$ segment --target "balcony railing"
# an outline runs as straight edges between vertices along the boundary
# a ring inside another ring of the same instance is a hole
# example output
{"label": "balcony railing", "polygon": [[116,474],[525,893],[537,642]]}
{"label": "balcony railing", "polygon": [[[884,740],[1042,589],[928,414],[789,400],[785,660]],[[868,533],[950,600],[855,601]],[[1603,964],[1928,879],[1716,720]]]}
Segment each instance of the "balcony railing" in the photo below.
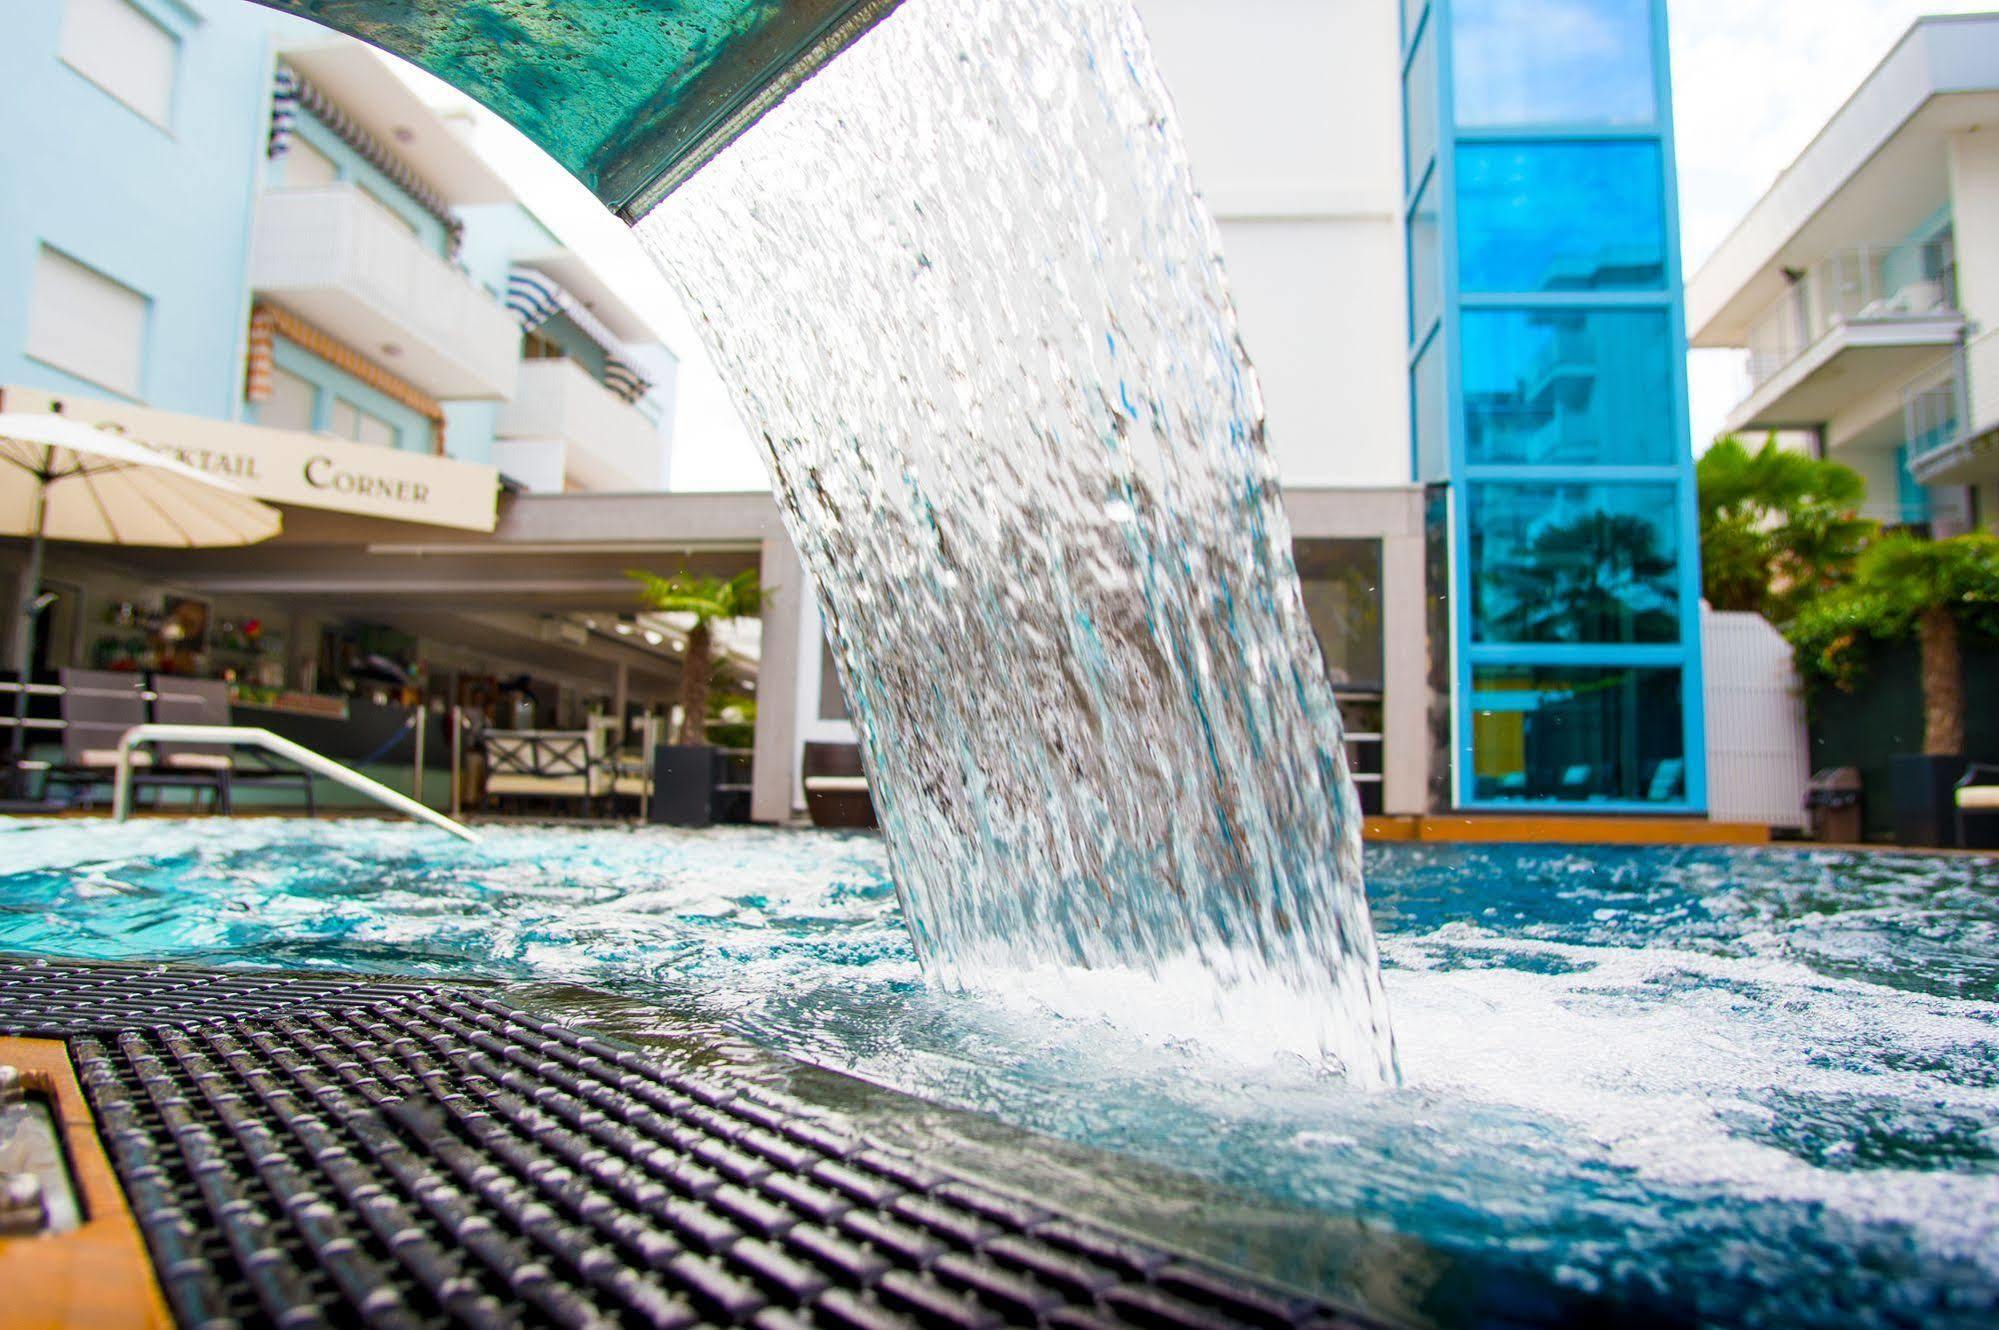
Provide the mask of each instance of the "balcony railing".
{"label": "balcony railing", "polygon": [[520,363],[516,395],[499,413],[496,432],[501,441],[558,442],[563,445],[563,473],[584,488],[602,491],[653,489],[660,485],[663,446],[657,426],[644,413],[606,388],[574,360],[559,358],[526,360]]}
{"label": "balcony railing", "polygon": [[1750,379],[1754,388],[1762,387],[1835,329],[1861,323],[1934,318],[1958,309],[1953,241],[1946,236],[1919,246],[1870,246],[1835,253],[1794,276],[1790,289],[1752,324],[1748,338]]}
{"label": "balcony railing", "polygon": [[1912,470],[1937,453],[1953,446],[1962,438],[1969,416],[1965,353],[1960,348],[1908,384],[1903,391],[1904,437]]}
{"label": "balcony railing", "polygon": [[519,326],[487,290],[421,243],[402,222],[350,184],[266,193],[259,202],[252,250],[251,281],[258,293],[271,296],[311,323],[431,395],[440,399],[509,397],[513,391],[520,340]]}

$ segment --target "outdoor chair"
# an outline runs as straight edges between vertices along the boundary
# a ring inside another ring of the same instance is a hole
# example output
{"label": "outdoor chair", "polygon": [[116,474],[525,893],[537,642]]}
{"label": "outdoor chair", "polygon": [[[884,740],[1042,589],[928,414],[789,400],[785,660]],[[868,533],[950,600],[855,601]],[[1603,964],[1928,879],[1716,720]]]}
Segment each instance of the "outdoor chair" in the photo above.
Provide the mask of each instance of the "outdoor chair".
{"label": "outdoor chair", "polygon": [[[149,719],[142,677],[131,673],[77,669],[60,670],[63,762],[48,772],[46,786],[66,788],[69,802],[90,805],[97,789],[115,784],[119,744],[126,732]],[[140,750],[132,755],[134,791],[142,793],[145,789],[182,788],[208,793],[213,810],[225,809],[227,796],[219,772],[184,768],[172,772],[159,767],[152,754]]]}
{"label": "outdoor chair", "polygon": [[582,802],[586,815],[594,815],[596,800],[613,792],[616,765],[602,756],[598,730],[572,731],[488,731],[485,736],[486,760],[485,794],[489,802],[532,798]]}
{"label": "outdoor chair", "polygon": [[[239,788],[297,788],[307,817],[317,815],[312,775],[300,769],[278,766],[262,753],[201,744],[155,744],[156,770],[162,774],[212,773],[219,783],[222,812],[233,812],[234,792]],[[232,725],[231,690],[227,681],[154,675],[153,717],[158,723],[226,727]]]}
{"label": "outdoor chair", "polygon": [[1999,766],[1980,763],[1969,764],[1954,788],[1956,828],[1956,842],[1959,847],[1968,847],[1970,842],[1966,834],[1965,822],[1967,815],[1999,815]]}
{"label": "outdoor chair", "polygon": [[802,770],[806,804],[814,825],[822,827],[853,828],[872,828],[878,824],[858,745],[808,742],[804,746]]}

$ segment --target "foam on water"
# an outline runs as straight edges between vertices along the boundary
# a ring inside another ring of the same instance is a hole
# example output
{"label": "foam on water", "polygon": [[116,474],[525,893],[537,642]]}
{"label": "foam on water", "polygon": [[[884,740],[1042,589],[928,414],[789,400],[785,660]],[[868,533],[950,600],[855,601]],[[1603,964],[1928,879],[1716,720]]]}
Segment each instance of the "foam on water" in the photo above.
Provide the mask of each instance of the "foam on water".
{"label": "foam on water", "polygon": [[1036,967],[1174,974],[1221,1008],[1244,1005],[1230,990],[1284,991],[1313,1026],[1302,1039],[1368,1086],[1393,1082],[1395,1060],[1360,874],[1359,814],[1337,712],[1302,603],[1255,379],[1240,347],[1213,224],[1194,189],[1170,105],[1137,20],[1123,0],[912,0],[639,225],[638,235],[682,290],[764,450],[789,530],[806,563],[859,731],[909,925],[927,969],[950,985],[987,986]]}
{"label": "foam on water", "polygon": [[1246,1232],[1301,1235],[1289,1276],[1339,1293],[1343,1271],[1302,1236],[1340,1217],[1589,1290],[1644,1294],[1713,1325],[1988,1327],[1999,1312],[1999,865],[1990,859],[1771,852],[1389,846],[1369,851],[1368,870],[1406,1077],[1398,1091],[1365,1093],[1303,1055],[1291,995],[1240,987],[1220,1012],[1174,966],[1012,969],[972,995],[926,984],[905,932],[879,840],[818,834],[496,828],[475,848],[426,830],[378,823],[136,823],[114,838],[77,822],[0,829],[0,950],[578,982],[642,998],[785,1052],[1012,1123],[1165,1166],[1224,1187]]}

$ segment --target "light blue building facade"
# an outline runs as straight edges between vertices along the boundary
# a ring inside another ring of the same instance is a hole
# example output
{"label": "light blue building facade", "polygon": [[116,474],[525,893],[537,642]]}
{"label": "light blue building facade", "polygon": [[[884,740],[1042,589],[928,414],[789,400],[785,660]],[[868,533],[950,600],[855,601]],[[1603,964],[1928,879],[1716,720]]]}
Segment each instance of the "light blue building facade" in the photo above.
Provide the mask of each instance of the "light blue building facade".
{"label": "light blue building facade", "polygon": [[[598,290],[599,318],[544,274],[548,302],[531,319],[509,305],[510,288],[524,263],[578,272],[580,263],[445,124],[358,44],[243,0],[50,0],[10,7],[0,48],[0,112],[6,167],[0,171],[0,385],[104,399],[209,419],[241,422],[480,463],[503,462],[496,441],[514,443],[513,457],[548,455],[547,482],[650,489],[663,483],[665,440],[654,403],[637,401],[646,384],[617,378],[641,320]],[[567,359],[588,383],[559,404],[516,371],[529,355]],[[259,310],[281,311],[275,331],[258,332]]]}
{"label": "light blue building facade", "polygon": [[1427,498],[1431,561],[1433,686],[1454,700],[1438,724],[1437,803],[1468,809],[1697,812],[1706,808],[1698,553],[1685,374],[1686,353],[1664,0],[1404,0],[1402,13],[1413,472]]}

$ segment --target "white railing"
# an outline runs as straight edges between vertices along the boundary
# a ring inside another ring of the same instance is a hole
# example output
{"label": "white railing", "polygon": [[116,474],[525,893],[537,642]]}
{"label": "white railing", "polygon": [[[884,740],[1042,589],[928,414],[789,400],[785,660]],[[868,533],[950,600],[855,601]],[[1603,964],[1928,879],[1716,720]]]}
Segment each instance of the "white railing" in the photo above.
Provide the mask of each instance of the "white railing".
{"label": "white railing", "polygon": [[1869,246],[1833,253],[1796,276],[1788,290],[1752,323],[1748,337],[1748,362],[1752,386],[1760,388],[1836,328],[1860,322],[1933,317],[1956,310],[1957,295],[1951,242],[1940,239],[1921,246]]}
{"label": "white railing", "polygon": [[[257,291],[278,297],[367,355],[393,345],[401,352],[383,365],[438,398],[503,397],[512,391],[520,338],[519,327],[498,300],[474,279],[425,246],[407,226],[353,185],[342,184],[309,189],[269,191],[259,201],[251,257],[251,284]],[[352,303],[332,319],[322,310],[332,293]]]}
{"label": "white railing", "polygon": [[460,823],[345,766],[262,728],[148,723],[129,728],[120,739],[118,748],[113,809],[115,821],[125,822],[130,815],[134,751],[139,745],[156,742],[185,743],[257,748],[283,758],[315,774],[344,785],[410,817],[425,821],[470,843],[479,843],[479,835]]}
{"label": "white railing", "polygon": [[521,361],[514,398],[501,409],[496,426],[496,438],[505,441],[560,440],[567,444],[564,468],[586,487],[602,490],[658,488],[661,479],[662,445],[657,426],[638,409],[602,385],[578,363],[566,358]]}

